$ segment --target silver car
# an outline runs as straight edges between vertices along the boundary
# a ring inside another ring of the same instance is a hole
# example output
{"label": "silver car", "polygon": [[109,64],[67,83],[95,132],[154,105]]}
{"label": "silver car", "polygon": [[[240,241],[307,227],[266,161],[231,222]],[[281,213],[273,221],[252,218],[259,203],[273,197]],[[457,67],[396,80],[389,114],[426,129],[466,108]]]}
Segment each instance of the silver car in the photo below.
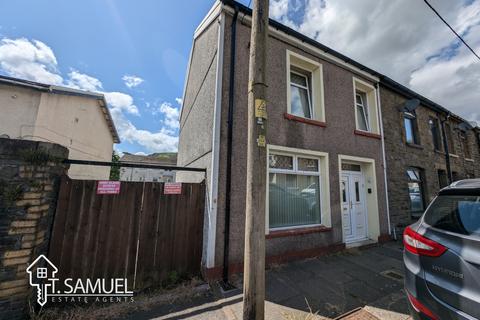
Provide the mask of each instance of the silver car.
{"label": "silver car", "polygon": [[404,246],[405,282],[405,287],[413,319],[480,319],[480,179],[471,179],[458,181],[441,190],[438,195],[429,206],[419,221],[406,228],[403,237]]}

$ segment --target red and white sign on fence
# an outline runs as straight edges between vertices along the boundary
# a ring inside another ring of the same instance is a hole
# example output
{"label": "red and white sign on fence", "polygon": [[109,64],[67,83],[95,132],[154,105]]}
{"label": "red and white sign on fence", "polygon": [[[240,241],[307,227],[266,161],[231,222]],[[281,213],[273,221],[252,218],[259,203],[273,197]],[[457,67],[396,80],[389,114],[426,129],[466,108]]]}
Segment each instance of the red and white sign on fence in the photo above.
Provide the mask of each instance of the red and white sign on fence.
{"label": "red and white sign on fence", "polygon": [[164,186],[164,193],[165,195],[170,194],[181,194],[182,192],[182,183],[165,183]]}
{"label": "red and white sign on fence", "polygon": [[120,192],[120,188],[121,182],[119,181],[98,181],[97,186],[97,194],[119,194]]}

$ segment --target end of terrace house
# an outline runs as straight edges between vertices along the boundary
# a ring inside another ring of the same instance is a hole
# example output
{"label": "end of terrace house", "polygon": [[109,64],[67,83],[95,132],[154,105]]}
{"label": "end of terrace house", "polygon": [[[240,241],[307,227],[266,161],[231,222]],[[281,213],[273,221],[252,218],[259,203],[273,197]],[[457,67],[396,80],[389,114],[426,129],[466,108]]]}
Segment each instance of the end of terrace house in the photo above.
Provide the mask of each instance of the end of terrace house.
{"label": "end of terrace house", "polygon": [[[387,240],[413,220],[446,181],[445,144],[442,139],[443,130],[449,130],[446,135],[454,151],[448,156],[457,178],[479,176],[480,144],[479,128],[458,129],[465,120],[439,105],[399,84],[393,80],[275,21],[270,20],[268,43],[267,82],[268,124],[267,130],[268,172],[267,183],[263,191],[267,196],[266,208],[256,214],[266,214],[266,264],[314,256],[354,246]],[[227,260],[230,272],[242,272],[246,187],[247,139],[247,98],[251,10],[235,1],[223,0],[216,2],[195,31],[187,73],[180,122],[180,135],[177,165],[207,168],[207,206],[204,224],[203,269],[207,278],[219,278]],[[177,181],[195,182],[204,178],[191,173],[178,173]],[[405,110],[406,101],[417,104],[415,110]]]}

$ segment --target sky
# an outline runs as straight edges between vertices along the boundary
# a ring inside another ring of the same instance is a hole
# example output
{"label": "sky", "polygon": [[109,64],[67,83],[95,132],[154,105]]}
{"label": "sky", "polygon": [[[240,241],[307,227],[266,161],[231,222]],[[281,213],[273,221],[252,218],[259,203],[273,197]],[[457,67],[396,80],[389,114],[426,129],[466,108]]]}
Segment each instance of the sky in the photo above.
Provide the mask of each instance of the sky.
{"label": "sky", "polygon": [[[0,1],[0,74],[52,84],[104,93],[122,142],[114,147],[118,152],[145,153],[176,151],[178,143],[178,119],[181,107],[184,81],[194,31],[213,4],[213,0],[186,1],[126,0],[91,0],[75,1],[53,0],[18,0],[14,1]],[[426,5],[422,0],[270,0],[271,17],[324,44],[409,87],[469,120],[480,122],[480,63]],[[480,54],[480,0],[431,0],[430,2],[476,51]],[[241,0],[246,6],[249,1]]]}

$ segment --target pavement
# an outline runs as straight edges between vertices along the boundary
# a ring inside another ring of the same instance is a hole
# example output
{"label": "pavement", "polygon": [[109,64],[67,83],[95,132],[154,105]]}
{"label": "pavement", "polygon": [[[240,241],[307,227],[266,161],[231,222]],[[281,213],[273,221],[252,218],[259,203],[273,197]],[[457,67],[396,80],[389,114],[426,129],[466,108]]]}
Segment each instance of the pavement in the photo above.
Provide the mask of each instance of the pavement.
{"label": "pavement", "polygon": [[[306,319],[310,320],[323,319],[375,320],[379,319],[394,320],[409,320],[407,302],[403,289],[402,245],[397,242],[390,242],[382,245],[365,248],[350,249],[337,254],[280,265],[269,269],[266,274],[266,319],[284,319],[289,320]],[[233,320],[242,319],[242,296],[240,288],[225,295],[219,294],[219,290],[210,289],[193,298],[164,305],[131,314],[126,318],[131,320],[152,319],[194,319],[198,320],[209,319]],[[242,287],[241,278],[233,281],[237,288]]]}

